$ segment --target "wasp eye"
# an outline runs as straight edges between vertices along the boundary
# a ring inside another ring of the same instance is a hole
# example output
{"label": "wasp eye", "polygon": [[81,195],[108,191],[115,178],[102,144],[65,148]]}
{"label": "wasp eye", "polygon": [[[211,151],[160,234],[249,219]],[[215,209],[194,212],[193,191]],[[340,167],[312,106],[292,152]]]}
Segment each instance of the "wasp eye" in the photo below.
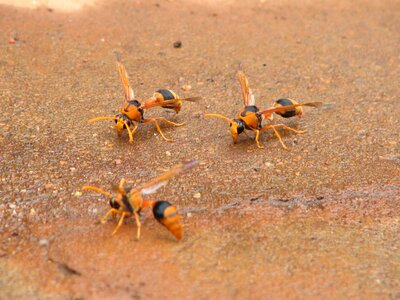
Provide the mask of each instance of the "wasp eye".
{"label": "wasp eye", "polygon": [[119,209],[120,205],[119,206],[118,201],[117,203],[113,197],[109,202],[111,207],[115,209]]}

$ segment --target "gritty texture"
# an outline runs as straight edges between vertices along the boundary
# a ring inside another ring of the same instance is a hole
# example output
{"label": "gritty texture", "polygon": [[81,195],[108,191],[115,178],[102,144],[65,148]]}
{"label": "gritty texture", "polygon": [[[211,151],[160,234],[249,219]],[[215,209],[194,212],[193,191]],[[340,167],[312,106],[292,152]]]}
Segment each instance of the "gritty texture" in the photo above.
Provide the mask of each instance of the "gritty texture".
{"label": "gritty texture", "polygon": [[[277,299],[320,298],[400,299],[400,138],[400,129],[398,97],[400,93],[400,2],[387,0],[349,1],[252,1],[146,1],[101,1],[75,12],[64,12],[44,7],[29,9],[0,5],[0,172],[0,299],[150,299],[154,298],[179,299]],[[154,219],[150,210],[142,212],[142,240],[135,241],[136,228],[133,219],[128,219],[115,236],[111,237],[115,222],[111,219],[104,226],[95,222],[110,208],[105,196],[80,190],[83,185],[94,185],[108,190],[124,176],[130,186],[146,182],[180,161],[198,159],[198,166],[176,178],[148,199],[167,201],[178,207],[183,218],[185,237],[179,242]],[[322,101],[322,108],[305,108],[303,118],[284,119],[276,116],[276,121],[306,132],[300,135],[282,131],[283,138],[290,151],[284,151],[272,132],[263,133],[261,139],[266,149],[257,149],[252,133],[240,136],[238,144],[233,145],[228,126],[223,120],[202,118],[205,113],[220,113],[233,118],[241,107],[241,92],[234,74],[242,67],[255,93],[258,107],[264,109],[280,98],[292,98],[301,102]],[[177,122],[187,122],[183,127],[163,126],[163,132],[175,142],[164,142],[152,124],[141,124],[131,145],[126,134],[118,139],[111,122],[86,123],[92,117],[114,115],[124,100],[115,65],[115,51],[120,53],[138,98],[145,99],[161,88],[172,89],[182,97],[203,96],[203,101],[184,104],[179,114],[158,108],[146,111],[145,116],[162,116]],[[181,41],[181,48],[173,47],[176,41]]]}

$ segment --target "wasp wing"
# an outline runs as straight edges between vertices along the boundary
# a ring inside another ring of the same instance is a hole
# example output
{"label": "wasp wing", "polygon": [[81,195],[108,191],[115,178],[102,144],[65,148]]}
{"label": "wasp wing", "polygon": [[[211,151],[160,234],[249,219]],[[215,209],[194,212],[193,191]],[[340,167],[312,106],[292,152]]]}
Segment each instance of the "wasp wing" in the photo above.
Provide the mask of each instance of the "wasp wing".
{"label": "wasp wing", "polygon": [[302,103],[291,105],[282,106],[274,107],[267,108],[267,109],[261,112],[258,112],[258,114],[263,115],[269,115],[274,112],[285,112],[292,109],[297,107],[302,106],[318,107],[322,105],[322,102],[311,102],[307,103]]}
{"label": "wasp wing", "polygon": [[238,71],[237,74],[237,78],[241,87],[242,94],[243,106],[248,106],[251,100],[251,92],[249,88],[248,80],[246,76],[243,71]]}
{"label": "wasp wing", "polygon": [[249,101],[247,105],[252,106],[256,105],[255,104],[255,97],[251,89],[249,89],[249,98],[248,102]]}
{"label": "wasp wing", "polygon": [[124,93],[126,101],[134,100],[135,95],[133,90],[129,83],[129,78],[126,70],[123,64],[119,61],[117,61],[117,66],[119,77],[121,81],[124,91]]}
{"label": "wasp wing", "polygon": [[166,100],[161,99],[153,97],[143,101],[141,108],[142,107],[143,109],[147,109],[155,107],[167,106],[173,104],[178,103],[181,101],[188,101],[193,102],[198,101],[202,99],[202,97],[198,97],[182,98]]}
{"label": "wasp wing", "polygon": [[169,180],[176,175],[177,175],[185,170],[194,166],[199,162],[195,161],[190,161],[188,162],[179,164],[173,167],[162,175],[151,180],[140,187],[138,189],[142,195],[145,195],[153,193],[160,188],[168,183]]}

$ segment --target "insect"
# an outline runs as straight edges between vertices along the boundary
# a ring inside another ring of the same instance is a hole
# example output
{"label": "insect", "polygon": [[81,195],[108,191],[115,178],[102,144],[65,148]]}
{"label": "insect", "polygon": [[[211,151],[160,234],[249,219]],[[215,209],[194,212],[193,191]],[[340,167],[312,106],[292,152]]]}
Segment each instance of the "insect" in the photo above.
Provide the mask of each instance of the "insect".
{"label": "insect", "polygon": [[159,125],[159,120],[174,126],[181,126],[185,123],[175,123],[163,117],[155,117],[147,119],[144,118],[144,110],[156,107],[160,107],[174,110],[177,114],[180,111],[183,101],[189,101],[193,102],[201,99],[201,97],[180,98],[177,94],[170,90],[166,89],[161,89],[155,92],[152,97],[143,101],[136,100],[134,91],[130,84],[128,75],[124,66],[120,61],[119,57],[117,55],[117,67],[119,76],[124,90],[125,100],[121,108],[119,113],[114,116],[99,117],[91,119],[87,122],[91,123],[106,120],[114,120],[118,136],[121,137],[125,129],[127,130],[129,137],[129,141],[133,144],[133,139],[139,123],[153,123],[164,140],[169,141],[173,141],[165,137]]}
{"label": "insect", "polygon": [[183,237],[183,230],[181,220],[176,207],[165,201],[158,201],[144,200],[143,196],[153,193],[163,186],[167,184],[168,180],[187,169],[196,165],[198,161],[192,161],[176,165],[162,175],[144,184],[138,188],[130,187],[124,187],[125,183],[125,178],[121,179],[119,185],[113,188],[115,195],[94,186],[83,186],[82,190],[91,190],[102,194],[110,198],[109,204],[112,207],[100,221],[103,225],[111,214],[115,218],[118,214],[120,217],[118,223],[111,235],[113,235],[117,232],[126,217],[134,216],[137,227],[137,233],[136,238],[139,239],[141,232],[141,224],[139,217],[141,210],[148,207],[152,208],[154,218],[163,225],[179,240]]}
{"label": "insect", "polygon": [[234,144],[236,144],[238,139],[239,134],[240,134],[246,130],[252,130],[255,134],[255,140],[259,148],[265,148],[260,144],[259,137],[261,131],[265,131],[269,129],[273,129],[279,140],[284,148],[287,149],[282,140],[276,128],[281,127],[286,130],[292,131],[296,133],[303,133],[306,131],[299,131],[282,124],[272,124],[263,126],[262,121],[266,119],[271,122],[273,121],[272,114],[274,112],[284,117],[289,117],[297,115],[299,116],[303,113],[302,106],[308,106],[315,107],[320,105],[320,102],[298,103],[296,101],[287,99],[281,99],[275,102],[274,106],[262,111],[255,105],[255,99],[254,95],[249,87],[248,80],[243,71],[238,71],[237,77],[241,87],[243,104],[243,108],[238,113],[235,119],[229,118],[220,114],[206,114],[205,117],[217,117],[226,120],[230,125],[230,131]]}

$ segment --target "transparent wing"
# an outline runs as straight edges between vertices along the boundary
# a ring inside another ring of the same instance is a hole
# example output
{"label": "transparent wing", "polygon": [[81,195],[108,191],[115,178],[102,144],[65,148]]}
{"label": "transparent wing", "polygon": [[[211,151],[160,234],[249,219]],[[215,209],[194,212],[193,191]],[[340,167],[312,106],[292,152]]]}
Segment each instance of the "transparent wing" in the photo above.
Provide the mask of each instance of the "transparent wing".
{"label": "transparent wing", "polygon": [[242,94],[243,106],[248,106],[251,100],[250,97],[250,91],[247,77],[246,76],[243,71],[238,71],[237,73],[237,77],[240,85],[241,87]]}
{"label": "transparent wing", "polygon": [[252,106],[256,105],[255,104],[255,97],[251,89],[249,89],[249,100],[247,105]]}
{"label": "transparent wing", "polygon": [[141,107],[144,109],[147,109],[155,107],[165,106],[180,102],[181,101],[188,101],[193,102],[198,101],[202,99],[202,97],[181,98],[175,99],[165,100],[161,100],[154,97],[144,100]]}
{"label": "transparent wing", "polygon": [[163,186],[167,184],[170,179],[176,175],[177,175],[185,170],[194,166],[199,162],[196,161],[189,161],[189,162],[176,165],[162,175],[151,180],[140,187],[138,189],[142,195],[145,195],[153,193]]}
{"label": "transparent wing", "polygon": [[125,68],[123,64],[119,61],[117,61],[117,66],[119,77],[121,81],[124,91],[125,98],[127,101],[134,100],[135,95],[133,90],[129,83],[129,78]]}
{"label": "transparent wing", "polygon": [[302,103],[291,105],[282,106],[274,107],[267,108],[267,109],[263,111],[258,113],[258,114],[262,115],[266,115],[270,114],[274,112],[285,112],[292,109],[297,107],[302,106],[318,107],[322,105],[322,102],[310,102],[308,103]]}

